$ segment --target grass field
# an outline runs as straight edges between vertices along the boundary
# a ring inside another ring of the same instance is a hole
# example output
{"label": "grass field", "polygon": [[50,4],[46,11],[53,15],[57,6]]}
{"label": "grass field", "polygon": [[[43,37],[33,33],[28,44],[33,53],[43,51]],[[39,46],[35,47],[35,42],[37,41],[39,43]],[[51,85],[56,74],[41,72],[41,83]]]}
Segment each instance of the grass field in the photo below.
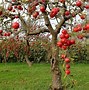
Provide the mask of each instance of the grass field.
{"label": "grass field", "polygon": [[[51,77],[50,65],[48,64],[35,64],[31,67],[29,68],[27,64],[23,63],[10,63],[6,64],[0,64],[0,90],[48,90],[49,85],[51,84],[51,79],[50,75]],[[74,64],[73,66],[72,64],[71,71],[72,75],[73,73],[73,77],[76,81],[76,84],[74,88],[72,89],[67,89],[70,90],[89,90],[89,65],[87,64]]]}

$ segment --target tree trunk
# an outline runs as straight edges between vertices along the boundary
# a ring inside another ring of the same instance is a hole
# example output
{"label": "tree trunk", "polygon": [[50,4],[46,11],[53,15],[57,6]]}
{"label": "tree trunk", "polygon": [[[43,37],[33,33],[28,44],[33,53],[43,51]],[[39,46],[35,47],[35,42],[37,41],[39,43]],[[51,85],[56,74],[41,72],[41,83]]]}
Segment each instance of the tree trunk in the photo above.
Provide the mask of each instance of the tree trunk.
{"label": "tree trunk", "polygon": [[25,59],[27,63],[29,66],[30,68],[32,65],[32,61],[31,63],[28,59],[28,57],[29,56],[25,55]]}
{"label": "tree trunk", "polygon": [[62,82],[61,77],[61,71],[59,67],[59,56],[58,58],[59,54],[59,50],[57,46],[56,45],[57,41],[57,37],[55,36],[56,37],[52,37],[52,58],[51,63],[52,77],[52,85],[51,89],[54,90],[63,90]]}
{"label": "tree trunk", "polygon": [[[32,66],[32,62],[30,60],[29,62],[28,56],[29,55],[25,55],[25,59],[27,63],[29,66],[30,68]],[[27,39],[26,42],[27,47],[29,47],[29,41]],[[27,53],[28,54],[28,50]]]}

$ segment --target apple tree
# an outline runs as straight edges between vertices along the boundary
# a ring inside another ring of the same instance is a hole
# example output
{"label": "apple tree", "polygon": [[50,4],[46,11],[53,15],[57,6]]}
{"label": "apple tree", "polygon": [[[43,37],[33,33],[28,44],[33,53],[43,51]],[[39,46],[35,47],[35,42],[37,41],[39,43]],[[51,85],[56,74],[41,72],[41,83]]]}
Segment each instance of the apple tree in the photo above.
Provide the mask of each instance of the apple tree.
{"label": "apple tree", "polygon": [[[89,3],[88,5],[89,0],[2,0],[0,7],[0,25],[2,29],[0,32],[1,36],[3,39],[7,37],[4,37],[9,35],[6,35],[10,32],[11,32],[11,36],[15,37],[17,35],[22,36],[23,32],[24,34],[24,36],[23,37],[26,42],[26,43],[29,47],[29,44],[30,40],[34,40],[29,38],[33,37],[34,39],[35,35],[46,34],[50,34],[50,38],[51,43],[50,48],[50,52],[48,53],[51,53],[50,59],[52,75],[52,84],[51,89],[54,90],[63,90],[63,85],[61,77],[62,75],[61,71],[59,67],[60,66],[59,53],[62,49],[64,52],[64,54],[61,55],[61,57],[64,61],[66,65],[65,74],[68,75],[70,74],[70,69],[69,71],[70,65],[70,61],[71,61],[68,55],[68,53],[66,53],[68,49],[69,48],[76,43],[77,37],[80,38],[82,38],[82,32],[85,32],[89,30],[89,25],[87,22],[87,9],[89,9]],[[28,58],[27,55],[26,58]],[[79,22],[78,20],[79,18]]]}

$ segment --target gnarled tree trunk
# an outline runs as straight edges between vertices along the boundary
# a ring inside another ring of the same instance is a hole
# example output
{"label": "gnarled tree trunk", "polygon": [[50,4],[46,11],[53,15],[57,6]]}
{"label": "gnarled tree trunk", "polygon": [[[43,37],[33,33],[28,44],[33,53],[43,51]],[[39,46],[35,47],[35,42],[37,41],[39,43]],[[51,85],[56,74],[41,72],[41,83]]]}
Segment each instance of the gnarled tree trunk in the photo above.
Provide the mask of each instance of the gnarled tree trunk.
{"label": "gnarled tree trunk", "polygon": [[59,59],[58,54],[59,56],[59,50],[56,44],[57,42],[57,38],[58,37],[54,36],[52,38],[52,58],[51,63],[52,77],[52,88],[51,86],[52,90],[63,90],[62,82],[61,77],[61,71],[59,67]]}

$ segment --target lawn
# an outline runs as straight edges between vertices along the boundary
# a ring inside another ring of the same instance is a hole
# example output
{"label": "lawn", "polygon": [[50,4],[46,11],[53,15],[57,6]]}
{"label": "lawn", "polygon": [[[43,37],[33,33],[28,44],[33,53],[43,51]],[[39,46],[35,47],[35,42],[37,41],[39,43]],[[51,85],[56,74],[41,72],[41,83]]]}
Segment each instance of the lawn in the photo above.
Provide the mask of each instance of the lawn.
{"label": "lawn", "polygon": [[[48,64],[42,64],[44,63],[39,64],[35,64],[31,67],[29,68],[27,64],[23,63],[9,63],[7,64],[0,64],[0,90],[48,90],[49,85],[51,85],[51,79],[50,75],[51,77],[50,65]],[[70,90],[89,90],[89,65],[87,64],[73,64],[71,68],[71,72],[73,76],[73,79],[76,80],[76,84],[74,88],[72,89],[67,89]]]}

